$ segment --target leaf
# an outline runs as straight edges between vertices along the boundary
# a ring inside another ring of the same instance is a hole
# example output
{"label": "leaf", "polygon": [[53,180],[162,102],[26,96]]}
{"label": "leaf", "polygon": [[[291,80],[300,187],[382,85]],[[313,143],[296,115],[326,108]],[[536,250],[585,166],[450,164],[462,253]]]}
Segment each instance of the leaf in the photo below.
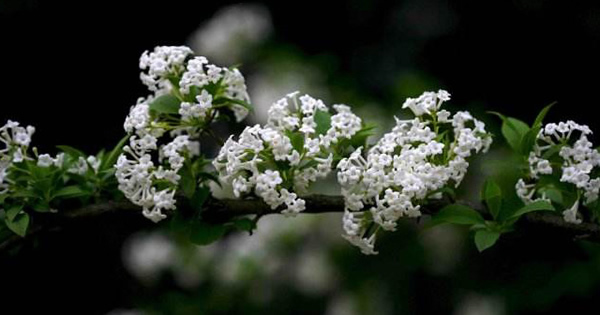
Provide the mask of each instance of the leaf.
{"label": "leaf", "polygon": [[485,222],[482,216],[475,210],[467,206],[458,204],[452,204],[444,207],[434,216],[432,220],[427,226],[430,227],[442,223],[449,223],[465,225],[484,224]]}
{"label": "leaf", "polygon": [[66,198],[64,199],[79,197],[88,195],[89,193],[81,189],[79,186],[75,185],[70,185],[72,186],[67,186],[62,188],[53,194],[53,195],[52,199],[57,198]]}
{"label": "leaf", "polygon": [[475,237],[474,238],[476,246],[479,252],[481,252],[488,248],[489,248],[495,244],[499,238],[500,237],[500,233],[495,231],[484,230],[480,230],[475,233]]}
{"label": "leaf", "polygon": [[543,120],[547,114],[550,109],[556,102],[554,102],[549,105],[543,108],[537,116],[531,128],[524,136],[521,141],[521,151],[524,155],[528,155],[532,149],[537,139],[537,137],[541,129]]}
{"label": "leaf", "polygon": [[222,238],[225,233],[227,229],[224,225],[217,225],[209,224],[203,221],[197,220],[192,224],[189,238],[192,243],[199,245],[207,245],[212,243]]}
{"label": "leaf", "polygon": [[294,150],[300,152],[298,153],[302,153],[304,149],[304,134],[299,132],[287,132],[287,136],[289,137],[291,143]]}
{"label": "leaf", "polygon": [[181,101],[174,96],[169,94],[164,95],[160,96],[153,101],[149,106],[150,109],[155,111],[159,113],[172,114],[178,114],[180,106]]}
{"label": "leaf", "polygon": [[179,184],[184,194],[188,199],[192,198],[196,190],[197,186],[197,182],[191,168],[191,166],[189,163],[185,163],[184,168],[183,166],[179,174],[181,177]]}
{"label": "leaf", "polygon": [[228,102],[234,104],[240,105],[249,110],[252,110],[253,108],[254,107],[250,104],[244,101],[238,99],[234,99],[226,97],[220,96],[222,97],[217,98],[216,102],[223,100],[221,101]]}
{"label": "leaf", "polygon": [[196,191],[190,200],[191,207],[199,211],[203,208],[202,207],[210,195],[210,188],[206,186],[201,186]]}
{"label": "leaf", "polygon": [[24,237],[25,236],[30,222],[30,218],[28,214],[23,212],[23,213],[18,214],[13,220],[7,220],[5,221],[8,228],[18,235],[22,237]]}
{"label": "leaf", "polygon": [[112,168],[117,161],[119,156],[122,152],[122,149],[126,143],[129,138],[129,135],[124,136],[119,142],[113,149],[106,158],[102,159],[100,170],[104,170],[110,168]]}
{"label": "leaf", "polygon": [[511,148],[518,153],[522,153],[521,146],[522,140],[527,133],[530,129],[528,125],[522,121],[515,118],[505,116],[499,113],[493,112],[491,113],[500,117],[503,122],[501,127],[501,131],[504,137]]}
{"label": "leaf", "polygon": [[6,216],[7,220],[12,221],[13,221],[16,216],[22,211],[23,207],[23,205],[16,205],[11,207],[6,210]]}
{"label": "leaf", "polygon": [[252,232],[255,228],[256,230],[256,223],[252,220],[245,218],[244,219],[240,219],[233,221],[233,226],[237,229],[243,231]]}
{"label": "leaf", "polygon": [[552,103],[543,108],[537,116],[532,126],[541,126],[543,122],[543,120],[549,111],[557,102],[552,102]]}
{"label": "leaf", "polygon": [[317,135],[325,134],[330,128],[331,126],[331,116],[328,112],[320,110],[317,110],[314,116],[314,120],[316,124],[316,130],[315,130]]}
{"label": "leaf", "polygon": [[81,157],[81,156],[85,157],[86,155],[85,153],[77,149],[70,146],[64,145],[59,145],[56,147],[65,153],[75,158]]}
{"label": "leaf", "polygon": [[364,127],[355,134],[351,139],[351,145],[355,148],[362,147],[360,146],[365,147],[366,145],[367,138],[375,134],[372,130],[376,127],[374,126],[368,126]]}
{"label": "leaf", "polygon": [[513,214],[512,214],[510,218],[517,218],[527,213],[537,211],[551,211],[555,210],[551,203],[543,200],[538,200],[523,207],[519,209]]}
{"label": "leaf", "polygon": [[483,199],[487,205],[488,209],[494,218],[495,219],[497,218],[500,212],[501,208],[502,197],[501,190],[497,183],[492,180],[487,180],[483,188]]}

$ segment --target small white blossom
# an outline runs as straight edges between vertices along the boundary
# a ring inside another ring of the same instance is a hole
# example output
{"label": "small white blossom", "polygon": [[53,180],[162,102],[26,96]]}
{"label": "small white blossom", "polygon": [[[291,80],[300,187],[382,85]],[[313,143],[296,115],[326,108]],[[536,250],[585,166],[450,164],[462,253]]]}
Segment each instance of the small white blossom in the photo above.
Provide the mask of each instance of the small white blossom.
{"label": "small white blossom", "polygon": [[[580,204],[587,205],[597,200],[600,187],[600,178],[592,178],[592,173],[600,164],[600,153],[593,146],[588,137],[592,132],[588,126],[578,124],[570,120],[565,122],[546,124],[540,131],[528,159],[529,165],[529,172],[527,180],[531,183],[526,185],[523,178],[518,181],[516,185],[517,194],[525,204],[541,199],[548,200],[544,195],[536,197],[541,194],[535,187],[541,176],[553,174],[557,171],[560,176],[560,181],[574,186],[582,197],[575,202],[572,207],[563,212],[565,221],[577,224],[583,221],[576,216]],[[553,167],[549,157],[544,157],[549,154],[555,156],[561,160]],[[552,153],[558,151],[558,154]]]}
{"label": "small white blossom", "polygon": [[[487,151],[491,143],[491,137],[485,130],[483,123],[475,119],[467,112],[458,112],[453,116],[447,111],[439,109],[442,103],[451,97],[447,92],[441,90],[437,93],[427,91],[417,99],[408,99],[403,106],[411,109],[417,118],[410,120],[397,120],[396,126],[368,151],[365,158],[361,149],[355,151],[347,158],[342,159],[338,164],[338,181],[342,187],[342,194],[345,199],[346,213],[344,217],[344,237],[360,248],[363,253],[376,254],[373,248],[378,230],[395,230],[397,220],[403,217],[417,217],[421,215],[419,203],[428,198],[441,197],[437,191],[451,183],[458,187],[466,172],[469,164],[466,159],[474,153]],[[454,139],[445,142],[438,142],[438,135],[432,127],[434,123],[450,133]],[[366,209],[371,213],[369,217],[361,215]],[[374,230],[367,228],[374,223],[378,227]]]}

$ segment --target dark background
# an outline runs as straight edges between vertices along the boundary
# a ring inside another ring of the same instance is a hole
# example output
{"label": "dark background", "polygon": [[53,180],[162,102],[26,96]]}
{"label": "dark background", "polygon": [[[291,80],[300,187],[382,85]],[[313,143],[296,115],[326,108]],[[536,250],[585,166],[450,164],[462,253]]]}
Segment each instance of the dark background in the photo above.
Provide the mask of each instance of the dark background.
{"label": "dark background", "polygon": [[[353,0],[309,2],[263,1],[270,10],[275,28],[272,41],[292,46],[307,56],[333,56],[325,66],[333,73],[327,83],[353,89],[365,97],[398,109],[407,95],[397,89],[398,74],[417,72],[453,93],[453,103],[504,113],[530,122],[543,106],[553,101],[559,102],[548,117],[552,120],[572,119],[598,130],[595,108],[598,104],[598,75],[600,68],[600,3],[568,1],[364,1]],[[192,31],[229,1],[164,1],[156,4],[148,1],[0,1],[0,114],[0,123],[10,118],[37,127],[34,143],[44,151],[52,151],[55,144],[67,144],[92,152],[113,145],[123,136],[122,123],[131,105],[147,92],[139,81],[138,57],[144,51],[158,45],[182,45]],[[25,311],[41,306],[48,311],[60,310],[65,313],[102,314],[117,307],[130,307],[137,287],[120,264],[120,244],[132,229],[145,228],[150,225],[140,216],[124,222],[106,221],[90,223],[42,240],[42,246],[13,258],[1,258],[0,284],[7,292],[0,297],[4,304]],[[464,287],[505,290],[516,296],[537,289],[548,275],[569,262],[566,257],[588,263],[584,249],[573,248],[572,243],[549,236],[501,243],[497,252],[470,257],[475,262],[463,266],[463,274],[480,271],[488,276],[466,278]],[[416,274],[412,288],[420,295],[412,301],[413,311],[421,314],[448,313],[452,279],[438,279]],[[536,309],[524,307],[521,311],[528,314],[583,310],[597,306],[592,294],[585,297],[560,297]],[[516,271],[512,268],[524,261],[533,261],[545,268]],[[503,284],[526,274],[533,275],[526,284]],[[597,297],[600,286],[588,283],[592,291]],[[581,286],[576,278],[574,287]]]}

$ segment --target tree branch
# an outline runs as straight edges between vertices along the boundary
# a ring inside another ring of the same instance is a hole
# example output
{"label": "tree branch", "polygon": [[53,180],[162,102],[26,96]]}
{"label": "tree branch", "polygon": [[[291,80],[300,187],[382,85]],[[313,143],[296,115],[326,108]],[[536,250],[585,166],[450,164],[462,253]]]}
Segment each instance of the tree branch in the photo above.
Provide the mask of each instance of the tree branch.
{"label": "tree branch", "polygon": [[[36,225],[30,227],[26,239],[45,230],[52,230],[82,220],[92,219],[102,215],[111,214],[141,213],[141,208],[127,201],[109,201],[104,203],[91,205],[76,209],[65,210],[51,215],[56,218],[50,226]],[[210,198],[204,206],[203,219],[215,222],[223,222],[235,217],[254,215],[261,216],[280,213],[281,209],[272,209],[260,199],[239,200],[231,199],[218,199]],[[535,212],[524,215],[525,224],[548,228],[563,233],[575,239],[585,239],[600,242],[600,225],[589,223],[574,224],[565,222],[561,216],[555,213],[543,212]],[[313,214],[336,212],[340,213],[344,211],[344,202],[341,196],[314,195],[302,198],[306,200],[306,210],[302,213]],[[428,203],[420,209],[424,214],[431,215],[436,213],[449,202],[441,200]],[[0,251],[5,251],[20,243],[24,238],[14,235],[0,243]],[[460,202],[487,216],[488,214],[483,205],[469,202]],[[185,202],[178,202],[179,205],[188,204]]]}

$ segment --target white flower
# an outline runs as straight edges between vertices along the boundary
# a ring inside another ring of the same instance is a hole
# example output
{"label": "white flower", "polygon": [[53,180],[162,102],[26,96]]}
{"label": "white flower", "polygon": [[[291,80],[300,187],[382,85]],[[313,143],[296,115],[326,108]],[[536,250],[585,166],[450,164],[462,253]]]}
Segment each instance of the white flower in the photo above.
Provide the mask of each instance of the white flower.
{"label": "white flower", "polygon": [[[305,191],[311,183],[328,175],[332,171],[335,146],[341,138],[350,138],[362,128],[360,118],[353,114],[347,105],[334,105],[337,114],[331,117],[331,124],[325,135],[317,135],[315,130],[317,126],[314,117],[318,111],[328,112],[328,108],[323,102],[308,95],[299,96],[297,92],[290,94],[274,103],[269,110],[268,123],[264,126],[257,125],[250,127],[246,127],[237,141],[230,137],[221,149],[213,164],[219,173],[220,181],[232,185],[235,196],[239,198],[254,193],[274,209],[282,207],[282,214],[293,216],[305,209],[305,201],[296,195]],[[284,169],[279,169],[279,165],[285,165]]]}
{"label": "white flower", "polygon": [[[573,223],[581,223],[581,219],[577,217],[577,211],[580,204],[587,205],[597,200],[600,187],[600,178],[593,178],[594,171],[600,164],[600,154],[586,137],[592,133],[588,126],[578,124],[570,120],[565,122],[549,123],[543,126],[529,155],[529,172],[528,176],[531,184],[525,186],[523,178],[519,180],[516,187],[518,195],[524,203],[530,203],[536,200],[548,200],[545,196],[535,197],[540,194],[536,185],[542,175],[548,175],[558,172],[561,182],[572,184],[582,198],[577,199],[572,207],[563,212],[565,221]],[[552,158],[559,158],[558,166],[553,167],[551,163]],[[576,139],[573,143],[572,139]]]}
{"label": "white flower", "polygon": [[[346,212],[344,222],[345,238],[358,247],[365,253],[373,254],[376,234],[361,227],[372,223],[384,230],[394,230],[400,217],[417,217],[421,215],[419,203],[426,199],[440,196],[437,191],[450,184],[458,186],[466,173],[469,163],[465,160],[474,153],[486,151],[491,143],[491,137],[485,130],[483,123],[475,119],[467,112],[458,112],[450,119],[450,112],[443,110],[439,110],[442,103],[451,97],[447,92],[441,90],[437,93],[427,91],[417,99],[407,99],[403,107],[411,109],[417,118],[410,120],[397,120],[396,126],[368,151],[365,159],[360,149],[338,163],[338,181],[342,187],[342,194],[345,200]],[[436,141],[438,134],[429,127],[434,123],[447,126],[450,131],[451,140],[444,142]],[[371,219],[359,215],[368,209]]]}

